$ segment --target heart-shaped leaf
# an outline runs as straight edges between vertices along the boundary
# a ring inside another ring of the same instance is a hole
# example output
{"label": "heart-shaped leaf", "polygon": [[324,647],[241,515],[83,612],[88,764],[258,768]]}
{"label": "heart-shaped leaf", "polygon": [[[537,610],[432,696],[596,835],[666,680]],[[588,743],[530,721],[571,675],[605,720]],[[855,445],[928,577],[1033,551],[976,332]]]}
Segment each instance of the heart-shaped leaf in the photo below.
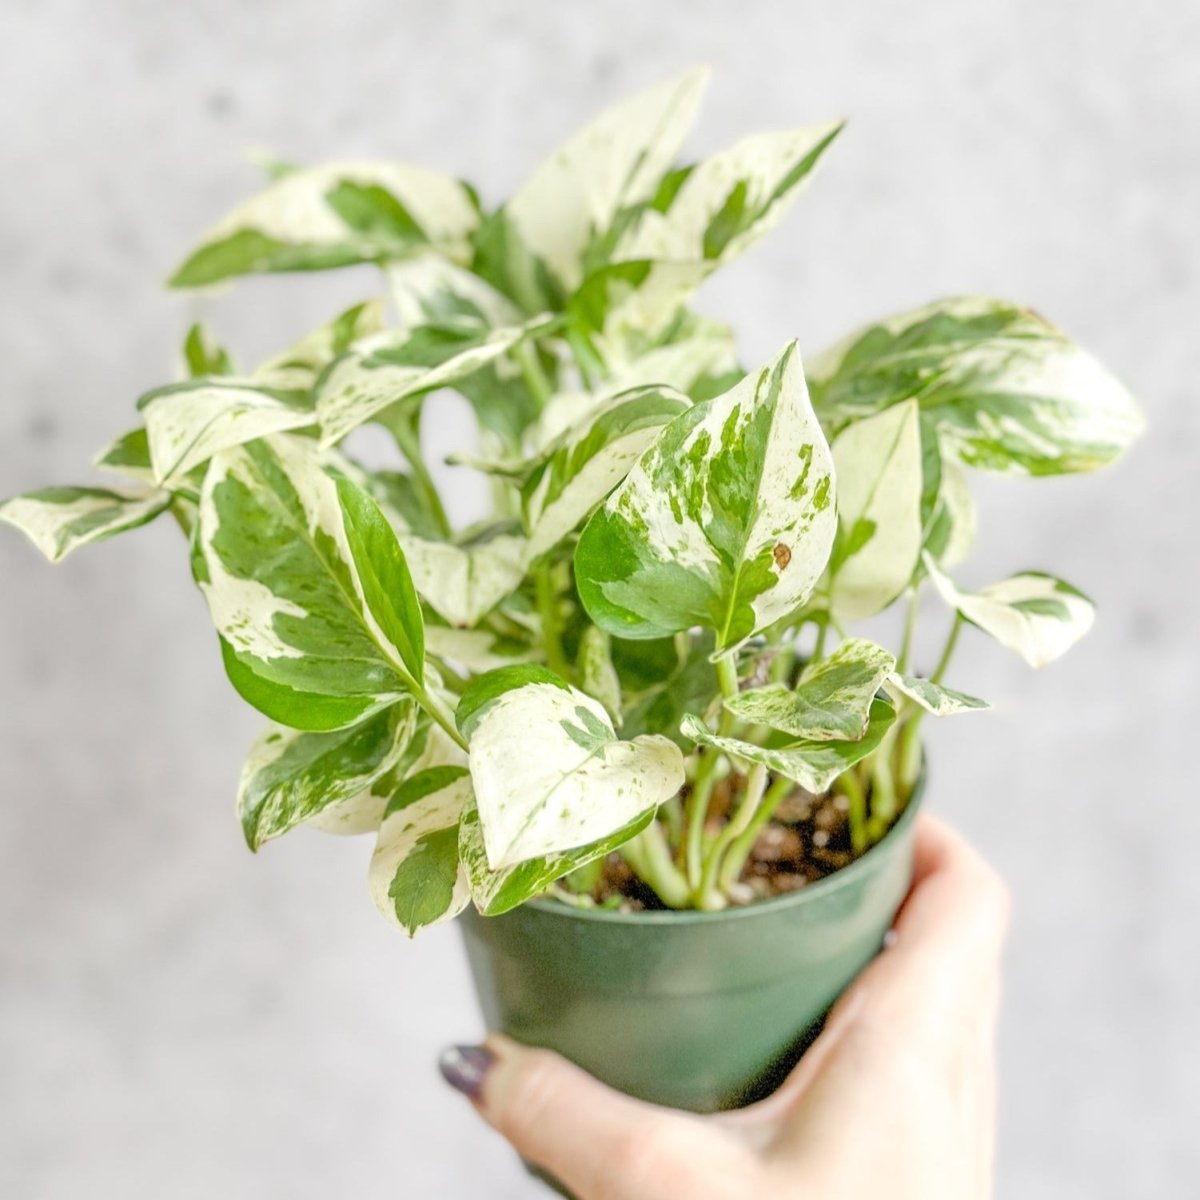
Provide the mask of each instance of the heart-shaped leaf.
{"label": "heart-shaped leaf", "polygon": [[929,576],[945,602],[973,624],[1019,655],[1034,668],[1046,665],[1064,653],[1089,631],[1094,619],[1094,607],[1089,599],[1069,584],[1053,576],[1038,572],[1025,572],[987,587],[976,593],[963,592],[936,565],[927,554],[925,560]]}
{"label": "heart-shaped leaf", "polygon": [[772,362],[720,396],[695,406],[667,425],[621,485],[587,523],[575,553],[575,570],[580,596],[593,621],[614,635],[629,638],[661,637],[699,625],[716,630],[718,651],[729,650],[803,603],[826,567],[836,527],[831,453],[809,403],[798,352],[793,342]]}
{"label": "heart-shaped leaf", "polygon": [[874,751],[895,719],[895,709],[888,701],[878,698],[871,704],[868,727],[859,739],[843,741],[799,739],[765,747],[733,737],[721,736],[712,732],[699,717],[688,714],[680,726],[684,735],[697,743],[718,749],[735,758],[765,766],[771,771],[792,780],[814,794],[825,792],[838,776]]}
{"label": "heart-shaped leaf", "polygon": [[447,921],[463,910],[471,898],[467,878],[459,862],[458,831],[460,816],[471,797],[471,782],[465,767],[443,766],[421,771],[398,788],[388,803],[367,877],[372,896],[383,915],[413,936],[421,928]]}
{"label": "heart-shaped leaf", "polygon": [[490,868],[495,871],[534,858],[585,846],[609,835],[649,812],[678,792],[684,781],[682,754],[666,737],[644,736],[627,743],[618,739],[603,705],[568,685],[547,669],[534,666],[515,666],[492,672],[473,681],[460,700],[456,718],[469,743],[470,766]]}
{"label": "heart-shaped leaf", "polygon": [[854,334],[807,364],[813,401],[827,428],[838,429],[845,423],[915,397],[925,418],[935,423],[943,451],[970,466],[1010,474],[1049,475],[1096,469],[1114,460],[1141,432],[1144,421],[1130,393],[1098,361],[1035,313],[1006,301],[983,298],[956,298],[892,317]]}
{"label": "heart-shaped leaf", "polygon": [[810,741],[855,741],[867,732],[873,700],[895,667],[894,655],[865,639],[847,639],[827,658],[809,667],[795,690],[779,685],[747,690],[725,700],[724,707],[742,720]]}

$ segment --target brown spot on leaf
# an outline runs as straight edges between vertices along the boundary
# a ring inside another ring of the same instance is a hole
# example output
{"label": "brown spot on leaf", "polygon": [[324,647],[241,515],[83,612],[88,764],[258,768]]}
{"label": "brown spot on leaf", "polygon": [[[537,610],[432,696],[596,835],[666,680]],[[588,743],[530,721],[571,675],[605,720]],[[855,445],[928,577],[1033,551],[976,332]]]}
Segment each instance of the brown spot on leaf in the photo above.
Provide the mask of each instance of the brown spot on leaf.
{"label": "brown spot on leaf", "polygon": [[792,553],[789,547],[785,544],[781,542],[774,547],[773,556],[777,567],[781,570],[787,567],[791,560]]}

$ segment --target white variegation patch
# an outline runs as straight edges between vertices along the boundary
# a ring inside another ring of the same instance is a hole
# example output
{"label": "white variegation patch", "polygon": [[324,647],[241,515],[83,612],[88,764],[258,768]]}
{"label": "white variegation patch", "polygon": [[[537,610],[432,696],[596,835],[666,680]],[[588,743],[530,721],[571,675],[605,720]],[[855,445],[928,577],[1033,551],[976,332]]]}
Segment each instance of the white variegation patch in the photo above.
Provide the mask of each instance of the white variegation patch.
{"label": "white variegation patch", "polygon": [[[690,173],[665,213],[648,210],[620,243],[615,258],[621,260],[725,261],[743,252],[776,225],[805,182],[806,176],[789,186],[789,180],[804,161],[817,153],[835,136],[841,125],[833,123],[787,132],[756,134],[701,162]],[[742,211],[755,214],[748,224],[713,252],[710,231],[716,218],[728,207],[732,193],[743,191]]]}
{"label": "white variegation patch", "polygon": [[426,647],[430,654],[473,674],[478,674],[515,663],[536,661],[539,655],[530,649],[516,651],[498,647],[497,636],[486,629],[453,628],[439,625],[426,625]]}
{"label": "white variegation patch", "polygon": [[930,577],[945,602],[974,624],[1036,668],[1046,665],[1064,653],[1089,631],[1094,619],[1094,607],[1086,597],[1063,581],[1041,573],[1023,573],[989,586],[976,593],[963,592],[940,570],[930,556],[926,554],[925,563]]}
{"label": "white variegation patch", "polygon": [[314,423],[316,417],[309,407],[282,398],[259,386],[255,379],[206,381],[172,387],[152,396],[142,405],[155,479],[162,485],[173,483],[222,450],[271,434],[294,430]]}
{"label": "white variegation patch", "polygon": [[203,243],[212,244],[244,230],[252,230],[282,243],[313,246],[336,245],[356,235],[326,200],[330,191],[343,182],[384,188],[403,204],[428,239],[456,256],[465,253],[465,241],[480,221],[465,187],[458,181],[437,171],[411,165],[380,162],[341,162],[292,171],[228,213],[209,233]]}
{"label": "white variegation patch", "polygon": [[935,683],[928,679],[892,672],[884,682],[884,689],[898,702],[905,698],[913,701],[921,708],[938,717],[956,714],[961,712],[986,710],[991,706],[985,701]]}
{"label": "white variegation patch", "polygon": [[368,872],[368,884],[372,897],[381,913],[412,936],[418,929],[447,921],[458,915],[470,901],[470,890],[465,871],[458,863],[457,830],[462,811],[471,798],[470,776],[449,772],[428,778],[443,785],[422,795],[419,787],[413,800],[388,812],[383,821]]}
{"label": "white variegation patch", "polygon": [[519,537],[503,534],[473,545],[461,546],[448,542],[438,542],[398,530],[397,537],[403,549],[417,592],[452,626],[471,627],[519,586],[526,573],[526,541]]}
{"label": "white variegation patch", "polygon": [[50,562],[57,562],[78,547],[145,524],[165,510],[172,499],[167,492],[149,489],[107,489],[84,487],[60,487],[43,489],[0,502],[0,520],[23,532]]}
{"label": "white variegation patch", "polygon": [[509,200],[505,210],[527,248],[546,263],[565,287],[572,288],[580,282],[581,257],[592,235],[607,230],[620,209],[651,198],[663,173],[670,167],[692,123],[708,70],[693,70],[632,97],[607,110],[548,157]]}
{"label": "white variegation patch", "polygon": [[672,797],[684,783],[683,758],[677,746],[662,736],[643,736],[626,743],[617,739],[604,705],[577,690],[548,683],[530,683],[503,693],[484,710],[470,736],[470,767],[491,870],[595,842]]}
{"label": "white variegation patch", "polygon": [[103,470],[116,473],[143,484],[155,487],[155,477],[149,454],[147,435],[144,427],[139,427],[112,440],[93,458],[93,465]]}
{"label": "white variegation patch", "polygon": [[477,275],[437,254],[423,253],[390,265],[385,269],[400,328],[408,330],[435,320],[438,324],[479,323],[495,328],[516,325],[522,320],[520,310],[506,297]]}
{"label": "white variegation patch", "polygon": [[384,302],[375,298],[358,305],[305,335],[285,350],[273,356],[254,369],[253,378],[258,385],[274,389],[304,391],[310,390],[320,373],[343,351],[360,340],[381,333],[386,326]]}
{"label": "white variegation patch", "polygon": [[831,610],[839,620],[855,620],[874,616],[894,600],[911,581],[922,547],[921,495],[922,491],[922,459],[917,402],[909,401],[849,425],[833,443],[832,450],[838,485],[837,504],[841,539],[832,563],[829,596]]}
{"label": "white variegation patch", "polygon": [[543,314],[521,325],[494,330],[434,367],[412,364],[391,363],[372,359],[369,346],[361,353],[348,354],[332,366],[318,390],[316,400],[318,420],[322,431],[321,447],[331,446],[356,428],[398,401],[450,384],[471,374],[499,357],[527,338],[538,336],[554,324],[556,318]]}
{"label": "white variegation patch", "polygon": [[966,473],[958,464],[952,461],[943,461],[941,465],[941,480],[937,503],[942,517],[948,524],[948,531],[942,552],[935,556],[943,567],[953,567],[965,559],[974,545],[978,526],[977,510]]}

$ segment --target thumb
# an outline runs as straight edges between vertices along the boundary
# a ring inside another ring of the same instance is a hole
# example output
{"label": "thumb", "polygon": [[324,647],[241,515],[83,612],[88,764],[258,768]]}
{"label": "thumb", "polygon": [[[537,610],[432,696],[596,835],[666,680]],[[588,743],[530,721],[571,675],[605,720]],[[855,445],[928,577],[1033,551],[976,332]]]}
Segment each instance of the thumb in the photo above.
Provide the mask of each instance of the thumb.
{"label": "thumb", "polygon": [[670,1200],[679,1196],[680,1166],[695,1158],[703,1140],[698,1120],[638,1101],[610,1089],[553,1052],[525,1047],[505,1037],[491,1036],[483,1046],[454,1047],[444,1053],[438,1065],[446,1081],[469,1097],[483,1117],[528,1161],[546,1170],[581,1200]]}

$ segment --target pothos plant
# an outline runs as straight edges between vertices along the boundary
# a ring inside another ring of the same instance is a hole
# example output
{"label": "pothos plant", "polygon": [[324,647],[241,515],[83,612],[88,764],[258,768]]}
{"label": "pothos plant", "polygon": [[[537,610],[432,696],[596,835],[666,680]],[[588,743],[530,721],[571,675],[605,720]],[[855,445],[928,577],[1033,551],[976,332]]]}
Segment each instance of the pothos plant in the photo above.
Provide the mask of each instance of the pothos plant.
{"label": "pothos plant", "polygon": [[[738,363],[730,330],[689,307],[696,288],[776,225],[842,129],[838,123],[750,137],[700,162],[676,165],[706,74],[692,71],[616,106],[563,145],[498,209],[485,209],[471,186],[432,170],[387,162],[272,167],[270,186],[227,215],[172,277],[174,288],[203,288],[246,274],[325,270],[368,262],[382,268],[392,303],[362,302],[255,369],[241,372],[198,326],[184,343],[185,378],[140,397],[141,424],[106,447],[96,464],[129,477],[129,487],[54,487],[7,500],[0,511],[51,559],[169,512],[182,528],[232,686],[271,721],[252,748],[238,787],[239,816],[252,849],[298,825],[376,836],[369,886],[383,913],[410,933],[454,916],[470,902],[496,915],[546,891],[580,892],[581,869],[616,851],[667,907],[715,909],[746,898],[738,880],[755,839],[790,792],[841,795],[856,853],[880,839],[909,799],[921,768],[921,721],[986,707],[943,681],[959,631],[970,623],[1039,667],[1068,649],[1092,624],[1092,604],[1067,582],[1032,570],[972,592],[947,574],[969,550],[976,524],[965,470],[1037,477],[1091,470],[1112,461],[1140,430],[1135,402],[1097,361],[1032,310],[996,298],[954,298],[878,321],[802,364],[796,342],[748,372]],[[490,476],[494,512],[471,528],[454,529],[420,444],[447,388],[471,403],[479,435],[454,461]],[[945,653],[927,678],[914,673],[911,657],[919,594],[931,588],[949,609]],[[849,631],[896,603],[908,604],[903,643],[895,653]],[[371,422],[395,443],[394,466],[375,470],[356,457],[354,432]],[[709,808],[719,780],[728,801],[722,815]]]}

